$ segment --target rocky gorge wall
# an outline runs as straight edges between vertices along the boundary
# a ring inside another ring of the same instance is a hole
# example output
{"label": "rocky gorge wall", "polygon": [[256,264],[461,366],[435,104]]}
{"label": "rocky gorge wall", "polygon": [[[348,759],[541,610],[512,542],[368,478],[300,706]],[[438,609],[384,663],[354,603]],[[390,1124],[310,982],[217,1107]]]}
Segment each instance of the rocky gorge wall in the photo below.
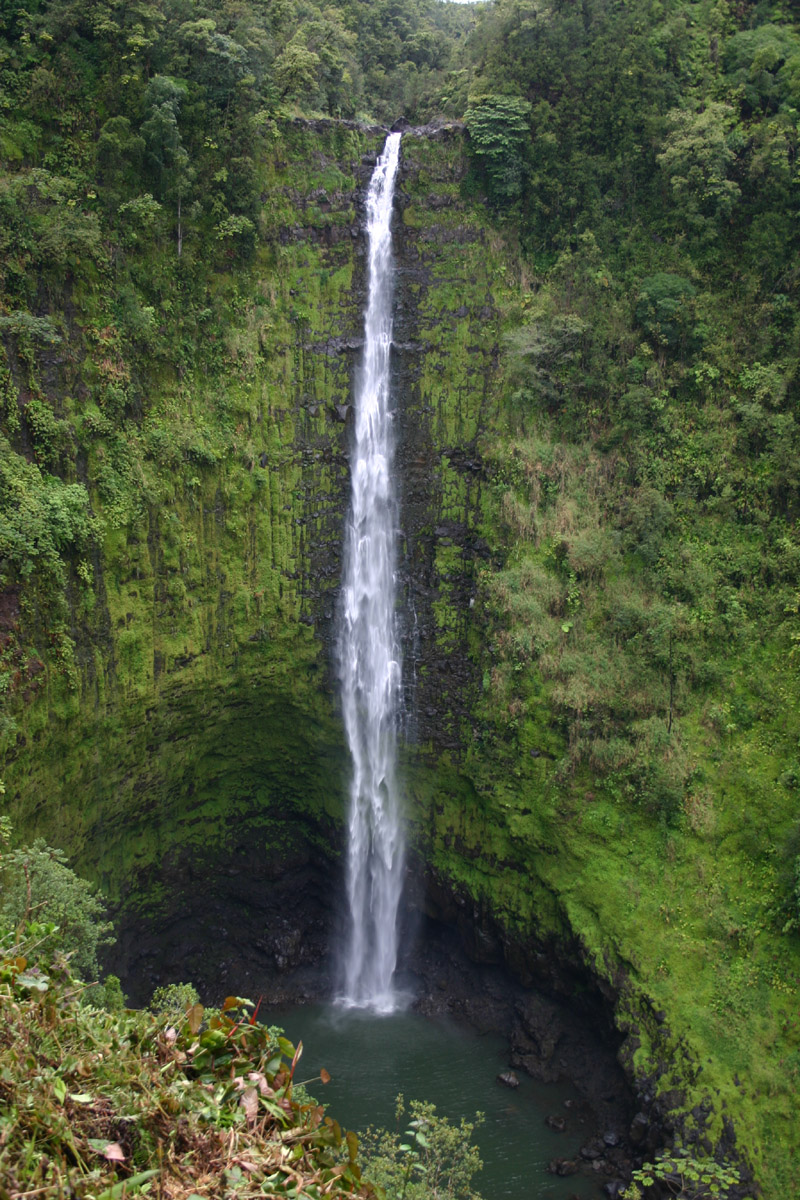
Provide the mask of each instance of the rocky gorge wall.
{"label": "rocky gorge wall", "polygon": [[[319,959],[329,933],[322,916],[338,880],[339,825],[347,776],[335,693],[334,632],[343,526],[349,498],[347,459],[352,384],[362,340],[365,257],[362,198],[385,131],[324,121],[289,123],[276,132],[263,162],[257,257],[244,271],[211,279],[208,311],[192,333],[210,349],[203,368],[187,373],[167,362],[148,369],[115,336],[96,294],[72,300],[63,343],[41,353],[31,382],[11,340],[6,346],[22,417],[18,445],[36,460],[26,415],[33,394],[42,395],[71,431],[72,444],[59,467],[65,477],[85,484],[104,531],[91,557],[90,595],[71,564],[66,591],[72,658],[67,670],[48,644],[36,598],[10,588],[2,614],[5,656],[16,659],[17,685],[8,699],[16,723],[6,735],[3,774],[18,832],[66,847],[76,868],[96,879],[115,905],[120,936],[110,960],[136,994],[149,992],[167,957],[202,984],[208,977],[206,947],[225,942],[223,958],[235,975],[238,947],[256,947],[265,968]],[[480,537],[481,481],[476,447],[480,429],[497,409],[498,316],[493,297],[503,251],[480,210],[459,196],[466,167],[460,130],[405,135],[396,227],[398,272],[395,377],[404,533],[402,575],[408,620],[404,633],[409,710],[418,713],[414,739],[441,748],[458,746],[475,674],[467,652],[475,568],[488,551]],[[91,370],[109,369],[108,359],[136,396],[120,439],[109,434]],[[134,448],[133,486],[110,492],[108,477],[124,478]]]}
{"label": "rocky gorge wall", "polygon": [[[342,809],[347,769],[335,692],[334,632],[343,526],[348,502],[347,452],[352,382],[361,344],[365,273],[362,197],[385,132],[326,120],[276,125],[260,160],[261,202],[254,259],[208,275],[205,303],[181,331],[199,359],[195,367],[118,338],[112,301],[99,290],[73,290],[62,308],[63,343],[39,351],[31,375],[12,340],[3,338],[21,424],[14,448],[31,462],[40,457],[28,411],[36,398],[70,431],[57,470],[66,481],[84,483],[104,529],[88,555],[68,561],[64,629],[55,637],[27,583],[15,583],[0,595],[0,649],[11,672],[2,772],[17,831],[65,847],[77,869],[100,882],[115,906],[120,938],[108,960],[137,1002],[169,978],[191,978],[208,995],[241,990],[289,969],[320,973],[336,922]],[[533,678],[523,720],[491,712],[494,619],[484,580],[506,553],[490,457],[506,417],[501,357],[504,317],[520,300],[520,264],[469,190],[462,133],[446,128],[405,132],[397,194],[397,279],[394,372],[404,542],[400,567],[409,726],[404,766],[415,852],[413,904],[433,926],[453,929],[474,963],[505,966],[522,983],[564,998],[618,1044],[640,1106],[639,1133],[650,1151],[679,1129],[700,1148],[736,1150],[730,1116],[739,1098],[734,1072],[705,1060],[715,1035],[700,1016],[692,1029],[666,1012],[671,953],[680,954],[663,893],[683,864],[663,856],[659,830],[595,804],[589,782],[557,775],[562,735],[545,692]],[[126,377],[129,398],[120,429],[112,431],[96,379]],[[782,1092],[770,1104],[788,1128],[792,1100]],[[657,928],[639,919],[643,892],[659,914]],[[521,1031],[517,1053],[531,1057],[533,1033]],[[180,309],[178,285],[160,304]]]}

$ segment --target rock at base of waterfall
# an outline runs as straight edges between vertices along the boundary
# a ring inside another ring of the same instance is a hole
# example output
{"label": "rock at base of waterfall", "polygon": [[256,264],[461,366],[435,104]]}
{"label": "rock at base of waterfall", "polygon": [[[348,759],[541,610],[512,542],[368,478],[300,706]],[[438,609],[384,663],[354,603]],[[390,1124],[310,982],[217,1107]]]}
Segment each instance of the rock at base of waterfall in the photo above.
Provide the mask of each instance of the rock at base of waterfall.
{"label": "rock at base of waterfall", "polygon": [[557,1158],[549,1162],[547,1167],[548,1173],[562,1177],[566,1177],[577,1174],[580,1168],[575,1161],[562,1158]]}
{"label": "rock at base of waterfall", "polygon": [[510,1070],[499,1073],[496,1077],[497,1081],[507,1087],[512,1089],[516,1089],[521,1085],[518,1077],[515,1072]]}

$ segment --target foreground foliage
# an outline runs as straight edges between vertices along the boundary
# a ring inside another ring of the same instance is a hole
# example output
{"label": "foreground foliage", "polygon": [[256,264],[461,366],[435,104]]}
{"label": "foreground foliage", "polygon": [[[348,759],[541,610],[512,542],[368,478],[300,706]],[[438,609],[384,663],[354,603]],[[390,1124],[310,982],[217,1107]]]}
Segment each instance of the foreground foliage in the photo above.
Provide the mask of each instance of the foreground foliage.
{"label": "foreground foliage", "polygon": [[[96,943],[86,931],[92,920],[108,940],[112,926],[101,920],[103,901],[46,846],[4,851],[0,863],[0,1200],[28,1194],[107,1200],[139,1192],[175,1200],[203,1197],[357,1197],[388,1200],[481,1200],[471,1189],[472,1176],[481,1166],[469,1121],[454,1127],[429,1104],[414,1101],[405,1142],[384,1130],[369,1129],[364,1139],[367,1179],[362,1180],[357,1134],[343,1130],[305,1090],[310,1080],[294,1080],[303,1044],[293,1045],[278,1028],[257,1023],[258,1005],[230,995],[219,1010],[204,1008],[193,985],[181,982],[156,988],[148,1011],[125,1010],[118,979],[110,975],[102,985],[82,981],[74,968],[96,967]],[[0,841],[10,841],[10,823],[1,817]],[[331,1075],[322,1068],[317,1082],[328,1084]],[[398,1122],[406,1109],[398,1097]],[[58,914],[61,924],[44,918]]]}
{"label": "foreground foliage", "polygon": [[110,1199],[140,1190],[175,1200],[195,1195],[227,1197],[273,1196],[370,1196],[373,1190],[361,1181],[355,1134],[347,1134],[292,1082],[302,1046],[295,1047],[276,1030],[255,1023],[248,1000],[230,996],[219,1012],[206,1012],[196,1003],[174,1025],[149,1012],[109,1011],[80,1002],[84,987],[73,978],[63,953],[41,956],[35,926],[18,938],[5,936],[0,964],[0,1110],[0,1196],[22,1193]]}

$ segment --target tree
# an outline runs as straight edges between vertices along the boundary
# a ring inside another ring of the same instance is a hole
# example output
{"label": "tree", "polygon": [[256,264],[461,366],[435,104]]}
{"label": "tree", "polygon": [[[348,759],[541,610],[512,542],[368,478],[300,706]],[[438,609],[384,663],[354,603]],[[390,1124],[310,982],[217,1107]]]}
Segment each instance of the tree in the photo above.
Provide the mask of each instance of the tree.
{"label": "tree", "polygon": [[130,120],[123,116],[116,116],[109,119],[102,128],[97,143],[97,158],[104,198],[111,209],[118,206],[124,192],[126,184],[133,183],[136,179],[146,146],[144,138],[133,132]]}
{"label": "tree", "polygon": [[695,298],[696,290],[690,281],[672,273],[660,272],[643,280],[636,301],[636,319],[655,343],[662,355],[667,350],[689,353],[699,345],[699,336],[696,326]]}
{"label": "tree", "polygon": [[673,196],[679,207],[679,220],[690,223],[698,232],[714,237],[717,231],[716,224],[731,215],[741,195],[740,186],[729,176],[736,157],[732,134],[736,114],[730,105],[712,101],[700,113],[675,108],[668,116],[668,132],[658,162],[668,179]]}
{"label": "tree", "polygon": [[178,38],[189,53],[188,65],[190,74],[201,84],[214,102],[221,105],[228,103],[237,84],[246,75],[248,55],[246,50],[232,38],[218,31],[214,20],[206,17],[182,24],[178,32]]}
{"label": "tree", "polygon": [[765,24],[755,29],[743,30],[728,40],[723,57],[723,64],[729,81],[739,92],[746,112],[776,112],[785,101],[796,105],[799,97],[795,89],[800,71],[800,39],[795,31],[787,26]]}
{"label": "tree", "polygon": [[151,112],[140,129],[146,143],[149,159],[157,174],[159,194],[174,203],[176,208],[178,257],[182,255],[183,233],[182,214],[183,202],[194,175],[187,152],[182,141],[178,120],[181,104],[188,90],[185,81],[162,75],[156,75],[146,89],[146,99]]}
{"label": "tree", "polygon": [[303,30],[299,30],[286,46],[276,60],[274,66],[274,75],[281,99],[296,99],[302,94],[312,91],[316,86],[319,75],[321,64],[318,54],[309,48],[306,43]]}
{"label": "tree", "polygon": [[[368,1129],[361,1139],[361,1157],[364,1177],[384,1190],[389,1200],[481,1200],[472,1188],[473,1176],[483,1167],[478,1150],[471,1140],[475,1129],[484,1119],[479,1112],[472,1122],[462,1119],[458,1126],[438,1115],[433,1104],[413,1100],[409,1107],[409,1121],[403,1137],[385,1130]],[[399,1124],[407,1114],[404,1098],[399,1095],[396,1106],[396,1118]]]}
{"label": "tree", "polygon": [[508,207],[521,198],[525,181],[527,164],[527,149],[530,138],[531,103],[518,97],[499,95],[487,95],[475,99],[464,114],[470,141],[470,150],[477,160],[485,176],[489,198],[494,205],[501,208]]}
{"label": "tree", "polygon": [[11,828],[7,821],[0,828],[0,928],[8,930],[33,922],[42,928],[39,953],[45,955],[60,949],[70,957],[72,969],[85,980],[96,979],[99,972],[97,949],[113,942],[113,925],[104,919],[105,903],[89,882],[79,877],[67,866],[64,852],[49,846],[40,838],[28,847],[9,849]]}

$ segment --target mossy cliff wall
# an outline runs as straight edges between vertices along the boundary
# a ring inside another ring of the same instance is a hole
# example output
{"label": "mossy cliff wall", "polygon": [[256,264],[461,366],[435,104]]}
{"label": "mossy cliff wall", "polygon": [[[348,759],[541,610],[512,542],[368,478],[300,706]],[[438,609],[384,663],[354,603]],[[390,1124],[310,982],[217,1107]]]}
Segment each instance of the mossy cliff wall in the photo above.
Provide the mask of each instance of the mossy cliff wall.
{"label": "mossy cliff wall", "polygon": [[[199,943],[231,923],[228,901],[259,893],[259,879],[277,874],[299,881],[313,853],[322,865],[309,875],[311,889],[326,883],[325,864],[335,857],[345,780],[341,735],[331,688],[331,630],[347,494],[347,404],[361,336],[365,247],[359,206],[383,133],[322,123],[277,129],[261,167],[263,205],[255,260],[241,270],[211,273],[206,286],[206,306],[187,333],[199,346],[195,370],[181,369],[176,346],[153,362],[116,338],[112,297],[97,289],[69,297],[76,311],[63,344],[35,363],[36,382],[61,420],[69,423],[78,451],[62,473],[85,482],[105,531],[90,563],[94,585],[85,588],[71,562],[67,587],[67,663],[52,649],[46,608],[17,587],[7,593],[3,616],[6,657],[18,668],[3,772],[18,832],[66,846],[76,866],[96,879],[123,911],[117,966],[135,976],[141,943],[129,937],[126,916],[148,916],[186,946],[187,930],[203,928]],[[130,382],[122,436],[110,429],[106,411],[95,403],[91,367],[109,363]],[[251,924],[269,942],[281,914],[260,912]],[[25,413],[32,386],[17,372],[20,410]],[[181,302],[179,280],[168,300],[173,312]]]}
{"label": "mossy cliff wall", "polygon": [[478,446],[483,435],[496,427],[502,408],[498,365],[501,337],[501,302],[505,300],[508,248],[492,229],[481,206],[463,196],[467,166],[460,129],[406,133],[397,196],[398,220],[396,229],[397,279],[394,394],[398,397],[399,450],[397,472],[403,516],[406,637],[405,670],[413,721],[412,742],[439,751],[460,750],[471,724],[475,679],[471,616],[481,564],[491,557],[484,535],[485,475]]}
{"label": "mossy cliff wall", "polygon": [[[68,554],[61,600],[22,577],[0,593],[0,675],[7,683],[3,775],[18,831],[65,846],[77,867],[97,879],[119,907],[120,938],[113,961],[138,999],[171,973],[242,991],[244,973],[320,961],[330,932],[347,767],[336,700],[333,629],[348,490],[349,403],[361,340],[365,279],[362,197],[385,133],[332,122],[297,122],[272,129],[260,162],[263,203],[253,259],[217,263],[190,295],[171,247],[162,246],[163,279],[120,335],[120,307],[106,278],[78,277],[50,310],[64,341],[27,353],[7,335],[4,397],[13,446],[23,460],[85,486],[104,528],[93,549]],[[521,978],[605,1009],[628,1039],[623,1050],[659,1139],[682,1127],[700,1148],[733,1147],[735,1129],[760,1178],[791,1194],[797,1037],[790,1008],[796,954],[774,934],[765,915],[767,876],[747,885],[748,857],[733,838],[747,798],[734,755],[710,759],[701,726],[686,733],[725,802],[717,822],[672,833],[614,796],[599,777],[561,770],[565,734],[536,670],[521,662],[514,708],[498,705],[492,683],[498,622],[487,583],[507,553],[492,447],[506,435],[501,338],[530,291],[516,257],[469,190],[462,134],[457,128],[405,133],[397,195],[397,307],[394,366],[403,531],[404,657],[411,722],[405,768],[424,908],[458,928],[474,957],[506,962]],[[769,761],[755,734],[745,748],[750,778],[768,782]],[[112,411],[110,381],[125,384],[125,409]],[[157,330],[138,341],[129,329],[151,322]],[[43,405],[55,421],[42,432]]]}
{"label": "mossy cliff wall", "polygon": [[[63,343],[39,351],[27,373],[12,339],[5,345],[21,418],[14,448],[41,463],[28,405],[37,396],[70,433],[56,471],[68,481],[84,482],[104,529],[95,549],[69,561],[58,644],[53,650],[53,598],[8,588],[2,615],[6,660],[15,668],[3,771],[18,832],[66,846],[76,867],[96,879],[119,908],[120,937],[113,964],[146,992],[155,962],[171,955],[203,982],[205,944],[224,939],[234,987],[236,946],[259,942],[266,967],[321,956],[327,931],[321,914],[335,891],[346,768],[335,691],[334,630],[344,520],[349,498],[347,462],[352,381],[362,341],[365,282],[364,195],[385,132],[323,121],[290,123],[274,131],[261,165],[263,206],[254,261],[207,277],[205,307],[180,329],[198,348],[194,369],[184,366],[176,343],[150,361],[145,349],[119,337],[111,289],[75,286],[64,299]],[[419,735],[430,744],[456,745],[469,697],[468,618],[476,560],[487,551],[477,536],[482,490],[475,454],[479,429],[493,408],[498,333],[493,294],[504,252],[479,210],[459,198],[465,166],[460,130],[405,136],[396,225],[399,267],[396,373],[401,501],[406,533],[402,570],[410,617],[405,632],[409,700],[419,714]],[[127,379],[129,402],[116,430],[95,381],[104,371]],[[180,278],[162,304],[166,314],[180,311]]]}

